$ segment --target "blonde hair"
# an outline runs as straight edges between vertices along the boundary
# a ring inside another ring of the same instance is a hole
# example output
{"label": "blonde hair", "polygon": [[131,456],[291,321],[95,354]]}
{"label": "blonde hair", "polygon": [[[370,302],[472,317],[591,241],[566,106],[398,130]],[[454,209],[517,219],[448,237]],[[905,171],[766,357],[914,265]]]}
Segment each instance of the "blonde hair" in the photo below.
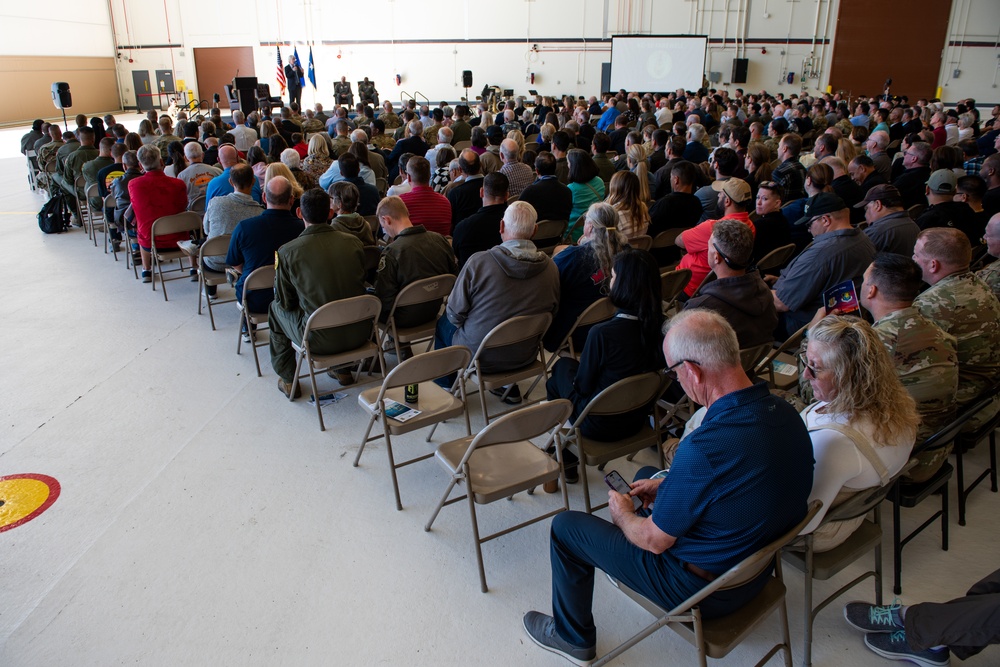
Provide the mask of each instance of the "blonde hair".
{"label": "blonde hair", "polygon": [[288,166],[280,162],[275,162],[268,165],[265,172],[264,181],[264,187],[266,188],[268,182],[273,178],[277,176],[282,176],[287,179],[291,186],[292,192],[292,198],[296,199],[300,198],[304,191],[302,187],[292,173]]}
{"label": "blonde hair", "polygon": [[623,223],[626,219],[631,223],[632,229],[622,230],[626,237],[630,239],[643,233],[649,224],[650,220],[647,206],[641,195],[641,185],[639,177],[631,171],[618,171],[612,176],[609,186],[609,195],[605,201],[621,213]]}
{"label": "blonde hair", "polygon": [[268,138],[278,134],[278,131],[275,125],[272,121],[263,121],[260,126],[260,138]]}
{"label": "blonde hair", "polygon": [[321,134],[317,133],[310,138],[308,146],[308,156],[329,157],[329,147],[324,137]]}
{"label": "blonde hair", "polygon": [[847,415],[850,421],[866,418],[874,428],[874,446],[882,446],[893,443],[901,437],[915,439],[917,426],[920,421],[914,401],[900,382],[892,359],[870,324],[857,317],[828,315],[809,330],[809,344],[818,343],[819,347],[812,350],[821,361],[825,370],[834,374],[836,394],[828,403],[827,412]]}
{"label": "blonde hair", "polygon": [[519,130],[512,130],[507,133],[505,138],[514,141],[518,146],[519,151],[518,155],[519,159],[524,153],[525,149],[525,135]]}
{"label": "blonde hair", "polygon": [[838,146],[836,152],[836,157],[840,158],[845,164],[849,164],[858,154],[858,149],[849,138],[842,138],[838,140]]}
{"label": "blonde hair", "polygon": [[648,168],[645,157],[645,150],[641,144],[632,144],[627,150],[627,159],[635,168],[634,172],[639,181],[639,194],[643,205],[651,199],[648,181]]}

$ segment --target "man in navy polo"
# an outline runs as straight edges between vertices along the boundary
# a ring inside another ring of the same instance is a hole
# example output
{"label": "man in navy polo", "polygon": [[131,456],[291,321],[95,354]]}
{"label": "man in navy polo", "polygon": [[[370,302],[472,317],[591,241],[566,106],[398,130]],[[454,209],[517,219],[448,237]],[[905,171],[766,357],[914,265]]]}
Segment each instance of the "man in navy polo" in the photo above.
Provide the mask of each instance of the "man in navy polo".
{"label": "man in navy polo", "polygon": [[[783,534],[805,516],[813,479],[813,449],[804,424],[792,406],[770,394],[764,382],[752,383],[742,370],[736,333],[718,313],[693,308],[672,318],[664,344],[665,359],[689,397],[707,409],[701,424],[681,441],[668,475],[652,480],[655,468],[640,469],[629,495],[642,499],[644,511],[636,512],[631,497],[608,491],[612,523],[586,513],[568,511],[554,517],[551,530],[552,617],[532,610],[523,617],[524,628],[534,643],[577,664],[586,665],[596,656],[596,629],[591,610],[596,567],[667,609],[675,607],[732,567]],[[769,569],[745,585],[717,592],[698,604],[705,619],[725,616],[739,609],[761,591],[770,575]]]}

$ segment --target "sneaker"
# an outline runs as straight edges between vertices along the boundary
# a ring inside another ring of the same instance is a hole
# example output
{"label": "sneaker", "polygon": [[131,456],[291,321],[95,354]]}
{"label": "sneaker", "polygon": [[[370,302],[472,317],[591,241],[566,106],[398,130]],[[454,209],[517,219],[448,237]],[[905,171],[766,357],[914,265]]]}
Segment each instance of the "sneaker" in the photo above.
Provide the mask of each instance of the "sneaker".
{"label": "sneaker", "polygon": [[574,664],[584,667],[589,666],[596,657],[596,646],[585,648],[578,648],[565,641],[555,632],[554,619],[550,616],[534,611],[530,611],[523,616],[523,626],[530,639],[539,646],[544,649],[562,656]]}
{"label": "sneaker", "polygon": [[[287,397],[290,393],[291,389],[291,384],[285,381],[279,377],[277,382],[279,390]],[[301,395],[301,385],[297,385],[295,393],[294,398],[299,398]]]}
{"label": "sneaker", "polygon": [[868,633],[865,638],[865,645],[875,653],[886,659],[911,662],[924,667],[947,667],[950,663],[950,653],[947,647],[917,651],[910,647],[906,640],[904,630],[891,633]]}
{"label": "sneaker", "polygon": [[248,344],[252,343],[252,337],[249,331],[243,330],[241,333],[242,342]]}
{"label": "sneaker", "polygon": [[895,599],[892,605],[877,606],[866,602],[858,601],[847,603],[844,607],[844,616],[849,625],[863,632],[870,633],[889,633],[904,629],[904,624],[900,613],[901,605]]}
{"label": "sneaker", "polygon": [[193,268],[189,270],[189,274],[191,277],[191,282],[197,282],[199,281],[198,274],[198,270]]}
{"label": "sneaker", "polygon": [[522,397],[518,385],[512,385],[507,393],[506,397],[503,397],[504,392],[507,391],[507,387],[503,387],[489,390],[491,394],[502,397],[502,402],[509,405],[518,405],[522,403]]}
{"label": "sneaker", "polygon": [[145,283],[152,283],[152,278],[151,271],[147,270],[142,270],[141,274],[142,282]]}

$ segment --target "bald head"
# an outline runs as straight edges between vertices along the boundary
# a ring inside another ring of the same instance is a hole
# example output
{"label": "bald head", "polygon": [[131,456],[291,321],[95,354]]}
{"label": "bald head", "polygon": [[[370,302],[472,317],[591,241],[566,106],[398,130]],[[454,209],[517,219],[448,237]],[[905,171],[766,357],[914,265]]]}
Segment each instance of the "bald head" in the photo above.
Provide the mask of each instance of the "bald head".
{"label": "bald head", "polygon": [[500,153],[504,162],[509,163],[513,163],[518,161],[520,156],[520,149],[516,141],[509,139],[504,139],[500,145]]}
{"label": "bald head", "polygon": [[219,148],[218,155],[218,159],[224,170],[230,168],[239,163],[239,158],[238,153],[234,146],[226,144]]}
{"label": "bald head", "polygon": [[277,209],[290,210],[292,202],[292,187],[288,180],[283,176],[275,176],[266,185],[264,194],[266,203],[268,209]]}

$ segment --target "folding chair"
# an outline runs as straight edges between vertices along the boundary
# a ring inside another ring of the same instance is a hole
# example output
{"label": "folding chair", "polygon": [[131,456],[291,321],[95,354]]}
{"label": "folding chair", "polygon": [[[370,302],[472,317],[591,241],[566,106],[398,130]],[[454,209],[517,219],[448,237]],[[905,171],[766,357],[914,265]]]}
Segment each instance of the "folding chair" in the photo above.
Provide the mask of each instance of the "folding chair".
{"label": "folding chair", "polygon": [[450,293],[456,281],[456,275],[443,274],[411,282],[398,293],[385,323],[379,323],[378,327],[382,341],[386,335],[391,335],[398,361],[403,359],[400,345],[434,340],[437,316],[424,323],[409,327],[399,327],[396,320],[396,312],[403,308],[434,302],[441,303]]}
{"label": "folding chair", "polygon": [[796,245],[793,243],[775,249],[768,253],[756,263],[756,268],[763,274],[764,272],[777,269],[785,265],[794,255],[796,251]]}
{"label": "folding chair", "polygon": [[[578,329],[591,326],[610,319],[614,316],[616,308],[608,297],[602,297],[586,308],[578,317],[564,338],[552,353],[546,364],[546,375],[550,371],[561,355],[565,353],[572,357],[578,357],[580,351],[574,349],[573,336]],[[542,377],[538,377],[524,395],[528,396],[534,389]]]}
{"label": "folding chair", "polygon": [[[807,667],[811,666],[811,648],[814,622],[819,612],[845,592],[870,577],[874,578],[876,603],[882,605],[882,527],[880,506],[892,490],[897,480],[918,463],[912,459],[883,486],[859,492],[839,505],[830,509],[821,522],[820,526],[833,522],[853,519],[866,516],[869,512],[873,512],[873,520],[865,519],[856,531],[842,544],[828,551],[816,553],[813,548],[813,534],[804,535],[792,544],[804,548],[800,551],[784,550],[783,555],[785,561],[805,574],[804,593],[804,651],[803,664]],[[834,592],[813,608],[813,580],[827,581],[872,550],[875,554],[873,570],[866,571]]]}
{"label": "folding chair", "polygon": [[456,154],[460,154],[462,150],[467,148],[471,148],[472,142],[468,140],[462,141],[454,143],[454,147]]}
{"label": "folding chair", "polygon": [[[113,220],[110,223],[105,216],[104,222],[104,246],[105,254],[108,254],[109,241],[111,230],[118,230],[119,226]],[[112,212],[112,219],[116,203],[116,200],[113,194],[108,194],[103,201],[102,217],[106,215],[106,211],[110,208]],[[112,246],[111,252],[116,262],[119,261],[117,255],[118,251],[117,246]],[[122,233],[122,240],[127,241],[127,237]]]}
{"label": "folding chair", "polygon": [[667,313],[677,305],[676,300],[680,294],[690,281],[692,273],[690,269],[668,270],[664,269],[660,273],[662,297],[664,308],[664,313]]}
{"label": "folding chair", "polygon": [[269,264],[253,271],[246,278],[242,286],[241,300],[237,302],[237,307],[240,312],[241,327],[237,329],[238,335],[237,355],[241,353],[242,333],[244,329],[250,333],[251,345],[258,377],[262,376],[257,348],[265,346],[267,342],[261,342],[257,339],[263,325],[268,325],[269,314],[267,310],[261,312],[251,312],[247,306],[247,299],[250,292],[260,289],[274,289],[276,270],[274,266]]}
{"label": "folding chair", "polygon": [[37,187],[37,176],[38,172],[37,163],[37,153],[32,149],[28,149],[25,154],[27,161],[29,186],[31,191],[35,191]]}
{"label": "folding chair", "polygon": [[749,375],[772,349],[773,343],[765,343],[758,346],[742,349],[740,351],[741,366]]}
{"label": "folding chair", "polygon": [[[650,446],[656,446],[661,469],[665,467],[663,453],[660,447],[660,423],[656,401],[665,387],[663,374],[650,372],[622,379],[606,388],[592,398],[570,428],[562,430],[566,445],[574,447],[579,459],[579,473],[582,481],[586,512],[590,513],[606,507],[607,503],[592,507],[586,466],[597,466],[601,468],[610,461],[636,453]],[[585,437],[579,427],[588,416],[607,416],[620,415],[644,408],[648,405],[654,413],[653,426],[646,421],[637,433],[614,442],[604,442]]]}
{"label": "folding chair", "polygon": [[790,354],[788,351],[798,346],[805,334],[807,327],[806,325],[793,334],[759,363],[755,369],[755,374],[760,375],[766,372],[769,385],[773,388],[787,390],[798,385],[799,376],[798,361],[794,354]]}
{"label": "folding chair", "polygon": [[367,216],[363,216],[368,223],[372,231],[373,237],[377,238],[380,224],[376,215],[371,215]]}
{"label": "folding chair", "polygon": [[[467,499],[469,508],[482,592],[488,592],[481,548],[483,543],[548,518],[569,509],[569,504],[560,456],[554,460],[529,440],[550,433],[558,442],[558,428],[572,413],[572,405],[566,398],[537,404],[500,418],[489,424],[474,437],[470,436],[439,445],[435,453],[437,459],[451,476],[447,489],[424,528],[428,532],[443,506]],[[502,498],[509,498],[522,490],[532,495],[534,487],[560,479],[563,499],[562,507],[486,536],[480,536],[475,505],[491,503]],[[459,484],[465,485],[465,495],[449,499],[452,489]]]}
{"label": "folding chair", "polygon": [[536,231],[534,237],[534,241],[537,249],[551,256],[556,246],[560,244],[569,222],[565,220],[542,220],[538,222]]}
{"label": "folding chair", "polygon": [[203,218],[206,210],[206,195],[199,195],[187,206],[187,211],[194,212]]}
{"label": "folding chair", "polygon": [[[782,642],[773,646],[755,665],[760,667],[769,661],[777,652],[782,651],[786,667],[792,667],[791,647],[787,616],[786,594],[781,565],[781,550],[797,537],[798,533],[810,522],[822,505],[821,501],[815,500],[809,506],[806,516],[794,527],[708,584],[700,591],[674,608],[668,611],[621,583],[615,582],[618,588],[657,618],[653,623],[595,662],[594,667],[602,667],[663,627],[669,627],[698,649],[698,663],[703,667],[707,666],[707,658],[722,659],[777,609],[782,635]],[[710,620],[703,620],[698,605],[703,600],[718,591],[748,583],[773,564],[773,575],[757,596],[733,614]]]}
{"label": "folding chair", "polygon": [[[91,208],[90,203],[91,198],[98,198],[99,195],[97,183],[93,183],[85,188],[85,198],[87,214],[88,237],[92,239],[94,246],[97,247],[96,227],[100,225],[107,236],[106,222],[104,216],[103,207],[99,216],[95,215],[95,211]],[[105,244],[105,254],[107,249]]]}
{"label": "folding chair", "polygon": [[204,259],[208,257],[219,257],[223,258],[227,255],[231,234],[226,234],[207,239],[200,247],[197,256],[197,266],[199,286],[198,291],[198,314],[201,315],[203,301],[207,304],[212,330],[217,330],[214,322],[213,303],[217,305],[236,301],[235,296],[224,300],[216,300],[208,294],[208,287],[224,285],[228,282],[226,273],[207,269],[205,268]]}
{"label": "folding chair", "polygon": [[[502,415],[513,410],[503,411],[491,417],[488,411],[485,397],[487,390],[511,386],[518,381],[535,377],[544,377],[546,370],[542,338],[551,323],[552,316],[549,312],[539,314],[513,317],[495,326],[482,341],[464,375],[466,381],[473,377],[479,387],[480,402],[485,422],[489,424],[491,419]],[[520,368],[507,371],[485,372],[482,367],[481,358],[484,352],[521,343],[533,343],[538,349],[536,358],[529,364]]]}
{"label": "folding chair", "polygon": [[652,237],[645,235],[638,235],[629,240],[629,245],[636,249],[647,251],[651,250],[653,241]]}
{"label": "folding chair", "polygon": [[[302,336],[301,342],[291,341],[296,357],[296,365],[294,377],[288,400],[293,401],[298,392],[301,367],[304,360],[307,367],[317,414],[321,430],[326,431],[322,414],[316,377],[316,372],[373,358],[377,360],[380,368],[385,368],[381,349],[375,341],[375,324],[381,309],[381,301],[373,295],[366,294],[360,296],[342,299],[325,304],[314,311],[307,320]],[[368,322],[371,326],[371,332],[366,342],[353,349],[331,354],[312,353],[310,335],[317,331],[336,328],[362,322]]]}
{"label": "folding chair", "polygon": [[676,238],[686,230],[682,228],[671,228],[657,234],[653,239],[650,250],[658,260],[661,267],[674,266],[679,261],[681,253],[676,244]]}
{"label": "folding chair", "polygon": [[86,183],[84,178],[81,174],[75,181],[73,190],[77,206],[77,212],[80,223],[88,233],[88,240],[90,237],[90,226],[89,221],[90,209],[85,192]]}
{"label": "folding chair", "polygon": [[[995,432],[1000,423],[1000,412],[974,431],[959,434],[955,440],[954,452],[956,459],[956,481],[958,497],[959,526],[966,526],[966,511],[968,495],[988,476],[991,480],[991,491],[997,494],[998,488],[996,447],[996,437]],[[984,470],[969,484],[965,485],[964,466],[964,455],[981,441],[989,437],[990,466]],[[970,419],[993,403],[1000,392],[1000,385],[987,391],[981,399],[963,411],[963,416],[967,414]]]}
{"label": "folding chair", "polygon": [[[359,405],[371,416],[353,465],[357,467],[367,443],[381,438],[385,439],[397,509],[402,509],[396,470],[434,456],[432,452],[397,463],[392,448],[392,436],[405,434],[464,414],[467,433],[471,437],[471,427],[465,393],[464,380],[459,382],[460,395],[456,396],[434,383],[434,379],[455,372],[460,372],[468,366],[472,355],[470,350],[463,346],[452,346],[413,357],[401,363],[386,376],[381,386],[361,392],[358,398]],[[418,401],[413,407],[421,413],[403,423],[385,415],[386,400],[391,400],[401,404],[405,403],[405,387],[409,385],[418,385]],[[382,423],[382,434],[372,436],[371,432],[377,420]]]}
{"label": "folding chair", "polygon": [[[151,253],[154,273],[159,277],[165,301],[168,301],[166,286],[166,281],[182,279],[191,275],[182,272],[185,270],[181,261],[189,255],[176,246],[163,249],[157,247],[157,236],[186,232],[193,232],[201,230],[202,221],[198,214],[188,211],[177,214],[161,217],[153,222],[151,230]],[[178,260],[180,267],[175,270],[184,274],[164,279],[163,263]],[[152,290],[155,292],[156,279],[151,281]]]}
{"label": "folding chair", "polygon": [[717,280],[717,276],[713,269],[704,277],[697,287],[692,295],[692,298],[700,295],[702,289],[708,284]]}
{"label": "folding chair", "polygon": [[384,197],[388,189],[388,183],[386,178],[380,177],[376,177],[376,187],[381,197]]}

